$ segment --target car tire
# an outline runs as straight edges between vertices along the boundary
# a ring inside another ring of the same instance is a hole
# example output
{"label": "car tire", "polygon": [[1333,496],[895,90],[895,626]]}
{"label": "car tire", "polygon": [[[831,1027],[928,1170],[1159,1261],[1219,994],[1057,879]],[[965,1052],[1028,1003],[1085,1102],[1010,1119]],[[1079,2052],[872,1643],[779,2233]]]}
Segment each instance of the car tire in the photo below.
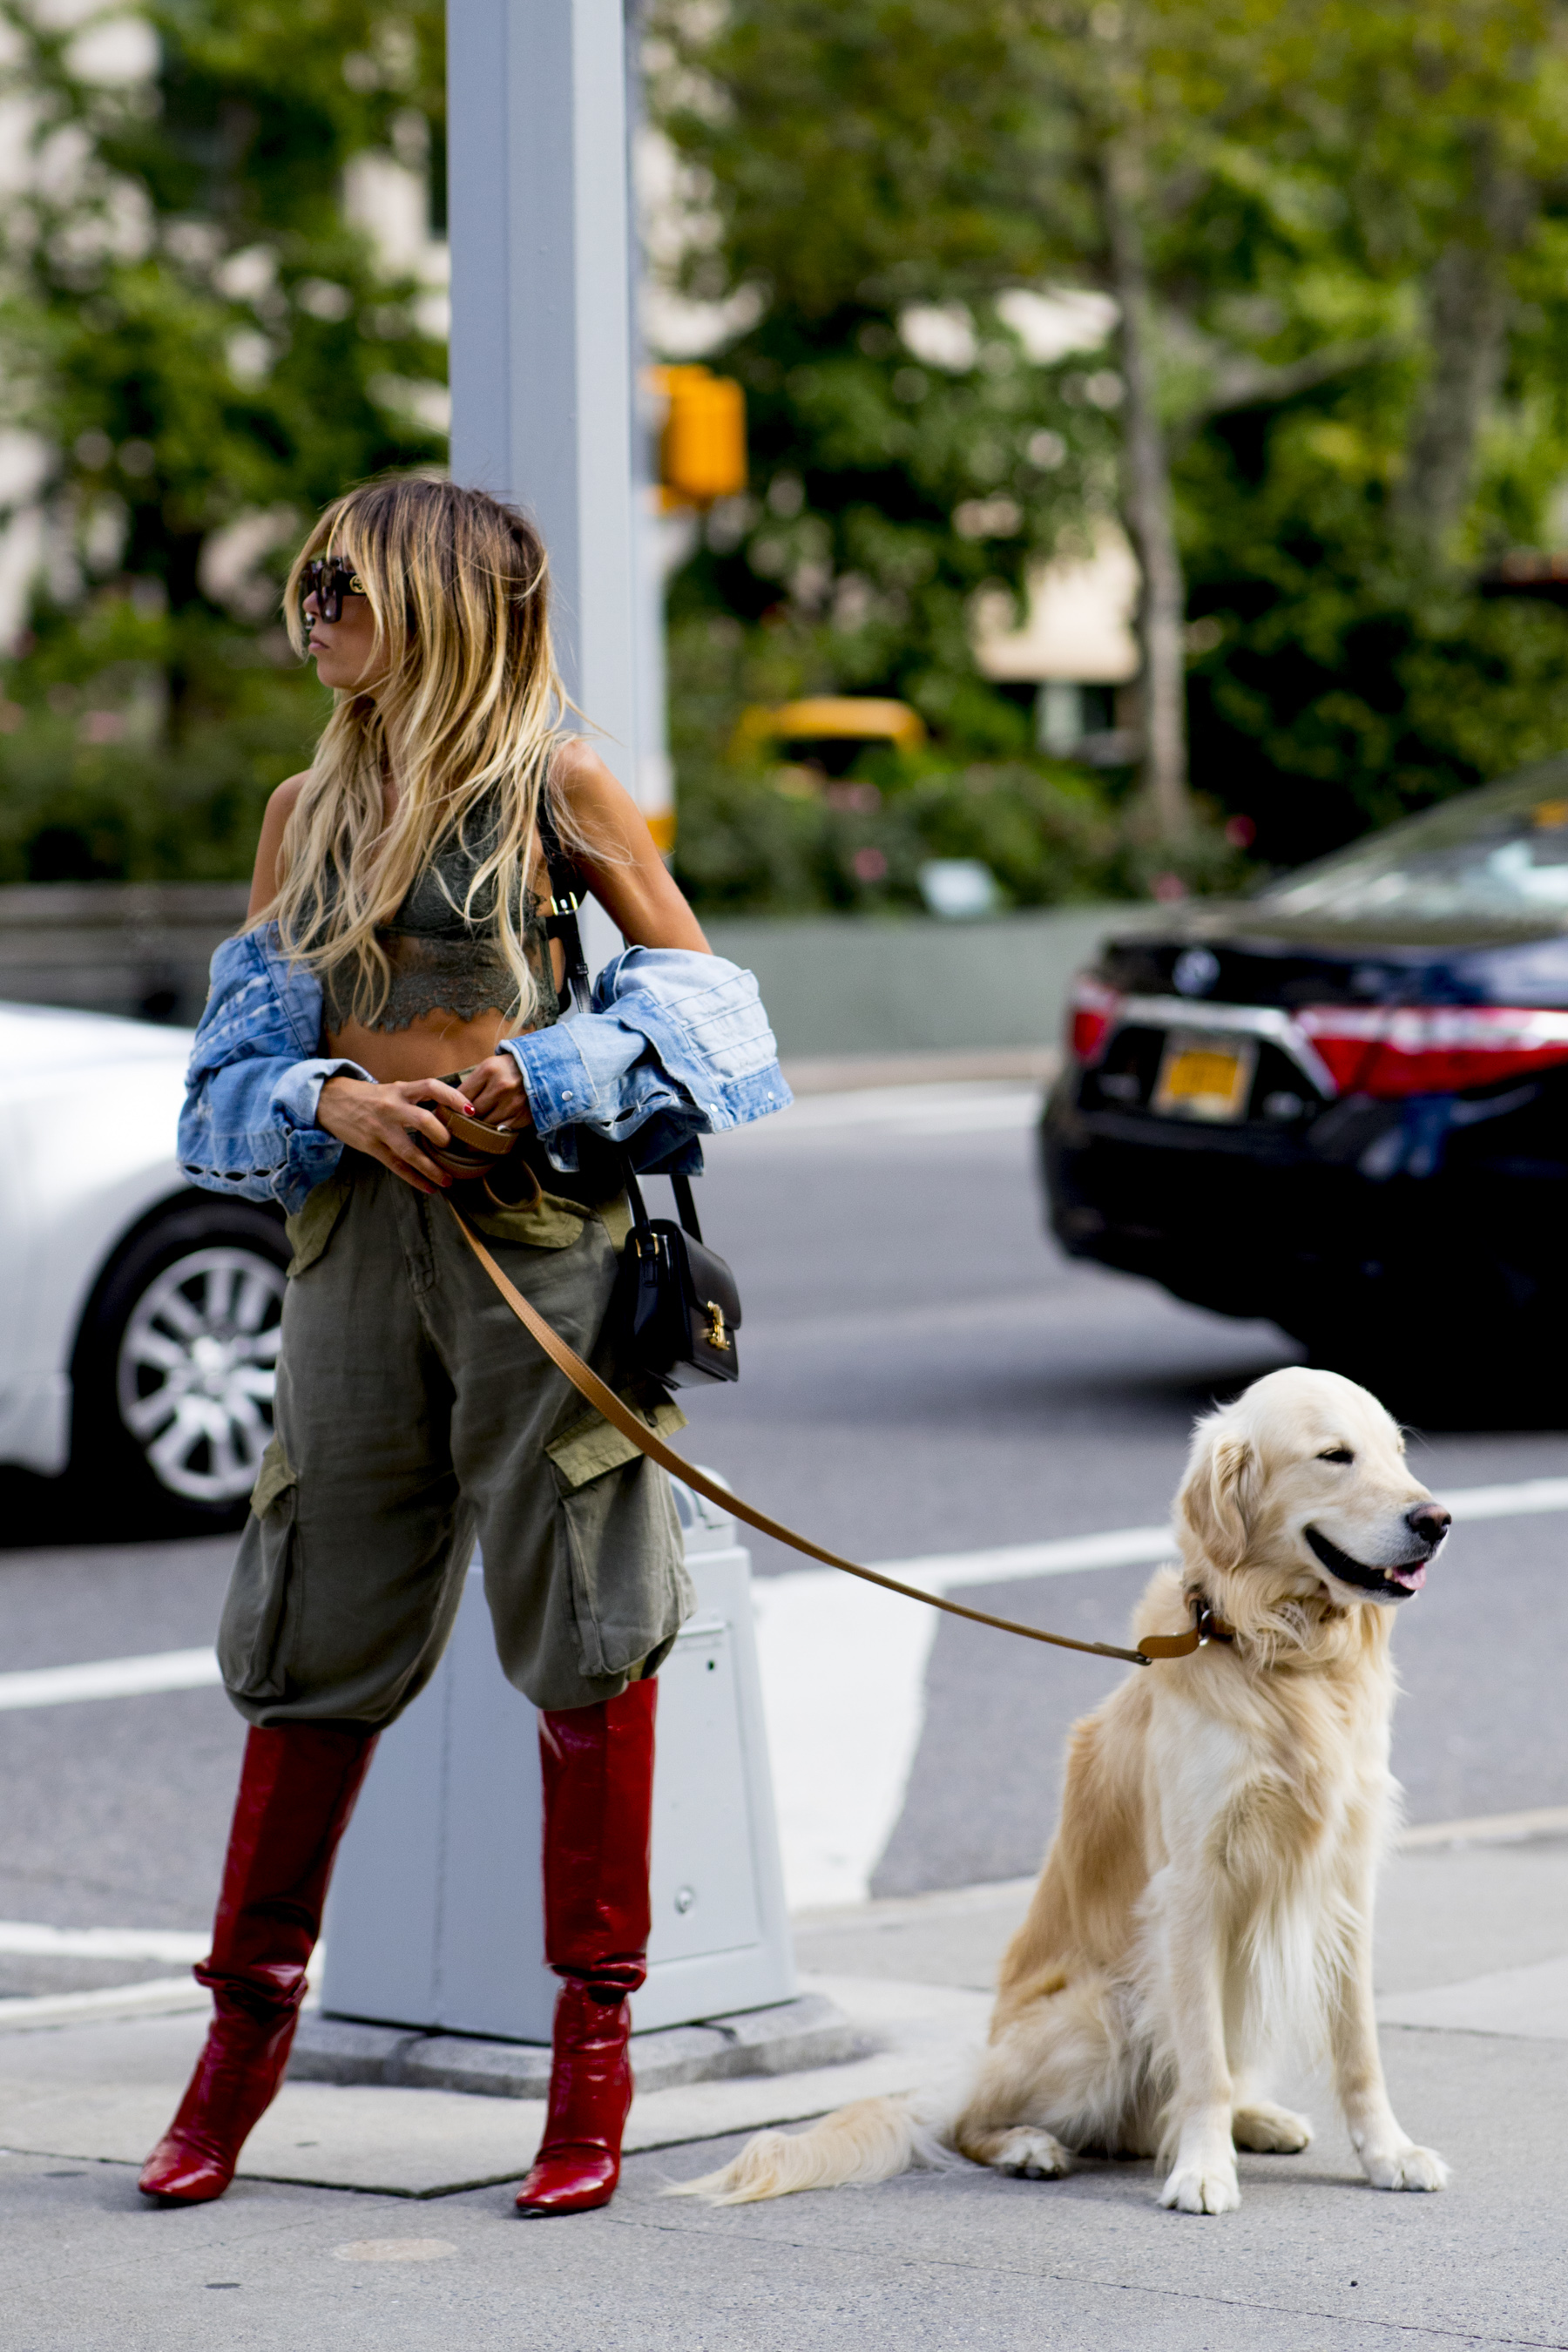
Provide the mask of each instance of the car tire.
{"label": "car tire", "polygon": [[261,1206],[195,1197],[160,1213],[130,1238],[105,1271],[85,1314],[72,1366],[74,1402],[71,1483],[99,1530],[139,1536],[225,1532],[242,1524],[263,1451],[272,1433],[271,1406],[289,1248],[280,1218]]}

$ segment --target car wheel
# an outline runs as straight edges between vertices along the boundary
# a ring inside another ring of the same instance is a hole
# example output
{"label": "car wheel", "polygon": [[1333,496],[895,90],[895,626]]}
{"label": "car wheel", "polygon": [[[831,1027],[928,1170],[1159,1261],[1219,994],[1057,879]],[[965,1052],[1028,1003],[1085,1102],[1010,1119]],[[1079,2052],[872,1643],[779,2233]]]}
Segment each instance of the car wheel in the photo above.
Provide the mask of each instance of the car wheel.
{"label": "car wheel", "polygon": [[92,1499],[94,1520],[140,1532],[216,1532],[240,1524],[272,1429],[272,1405],[289,1248],[280,1222],[258,1206],[199,1202],[175,1208],[133,1236],[101,1281],[84,1322],[74,1367],[75,1416],[71,1484]]}

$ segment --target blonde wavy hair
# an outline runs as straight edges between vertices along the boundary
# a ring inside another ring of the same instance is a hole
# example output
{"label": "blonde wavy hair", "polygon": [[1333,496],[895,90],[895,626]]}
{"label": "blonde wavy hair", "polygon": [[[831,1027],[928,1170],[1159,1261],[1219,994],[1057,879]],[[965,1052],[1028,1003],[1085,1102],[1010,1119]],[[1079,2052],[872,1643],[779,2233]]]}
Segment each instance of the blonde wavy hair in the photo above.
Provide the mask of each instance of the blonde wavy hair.
{"label": "blonde wavy hair", "polygon": [[[280,892],[260,919],[277,921],[281,947],[289,960],[321,972],[341,965],[353,971],[353,1015],[370,1024],[386,1003],[392,971],[376,936],[441,849],[456,840],[478,853],[460,913],[470,921],[478,903],[518,987],[509,1017],[525,1020],[536,1010],[538,988],[525,959],[519,921],[541,797],[570,705],[556,667],[550,633],[548,557],[528,518],[483,492],[417,473],[384,478],[350,491],[326,509],[294,560],[284,595],[290,641],[303,656],[309,629],[301,614],[304,565],[329,553],[350,564],[363,585],[376,628],[375,690],[341,690],[283,835]],[[566,807],[552,808],[563,839],[576,839]],[[395,806],[385,816],[384,780],[395,780]]]}

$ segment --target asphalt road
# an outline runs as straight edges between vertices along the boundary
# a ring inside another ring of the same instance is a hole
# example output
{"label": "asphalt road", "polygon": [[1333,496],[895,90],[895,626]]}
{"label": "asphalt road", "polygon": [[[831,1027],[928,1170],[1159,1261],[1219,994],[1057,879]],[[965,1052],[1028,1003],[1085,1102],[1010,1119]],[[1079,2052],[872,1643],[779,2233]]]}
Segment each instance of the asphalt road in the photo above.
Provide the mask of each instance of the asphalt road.
{"label": "asphalt road", "polygon": [[[745,1305],[741,1384],[690,1396],[687,1449],[764,1507],[863,1559],[973,1549],[1159,1522],[1169,1507],[1194,1414],[1292,1356],[1280,1333],[1189,1310],[1142,1284],[1063,1261],[1040,1233],[1026,1096],[1000,1087],[812,1100],[775,1125],[721,1141],[700,1194],[709,1240],[736,1265]],[[55,1925],[201,1928],[208,1920],[243,1728],[219,1693],[205,1690],[0,1714],[0,1918]],[[1429,1821],[1568,1802],[1568,1744],[1559,1733],[1568,1514],[1461,1527],[1426,1592],[1403,1613],[1396,1644],[1404,1683],[1395,1753],[1414,1820]],[[878,1893],[900,1893],[1013,1875],[1034,1868],[1052,1825],[1064,1732],[1121,1670],[942,1621],[928,1666],[926,1718],[902,1812],[872,1881]],[[0,1553],[0,1664],[10,1669],[180,1648],[211,1640],[231,1543],[47,1545],[35,1522],[26,1547]],[[1568,1473],[1568,1433],[1433,1431],[1412,1441],[1422,1474],[1436,1490]],[[965,1598],[1091,1638],[1119,1639],[1145,1570],[1062,1576]],[[0,1958],[0,1993],[63,1989],[170,1971],[163,1966]],[[799,1566],[792,1555],[758,1541],[759,1573]]]}

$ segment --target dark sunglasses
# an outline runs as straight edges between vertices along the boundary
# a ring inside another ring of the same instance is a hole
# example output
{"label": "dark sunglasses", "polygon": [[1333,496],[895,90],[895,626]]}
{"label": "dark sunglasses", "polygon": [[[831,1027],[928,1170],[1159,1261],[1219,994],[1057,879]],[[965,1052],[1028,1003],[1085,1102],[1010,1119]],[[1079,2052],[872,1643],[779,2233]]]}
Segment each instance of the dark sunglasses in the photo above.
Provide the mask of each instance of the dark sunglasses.
{"label": "dark sunglasses", "polygon": [[335,558],[312,559],[304,565],[301,577],[301,600],[314,593],[320,617],[331,624],[341,620],[344,593],[362,595],[366,593],[360,577],[350,567]]}

